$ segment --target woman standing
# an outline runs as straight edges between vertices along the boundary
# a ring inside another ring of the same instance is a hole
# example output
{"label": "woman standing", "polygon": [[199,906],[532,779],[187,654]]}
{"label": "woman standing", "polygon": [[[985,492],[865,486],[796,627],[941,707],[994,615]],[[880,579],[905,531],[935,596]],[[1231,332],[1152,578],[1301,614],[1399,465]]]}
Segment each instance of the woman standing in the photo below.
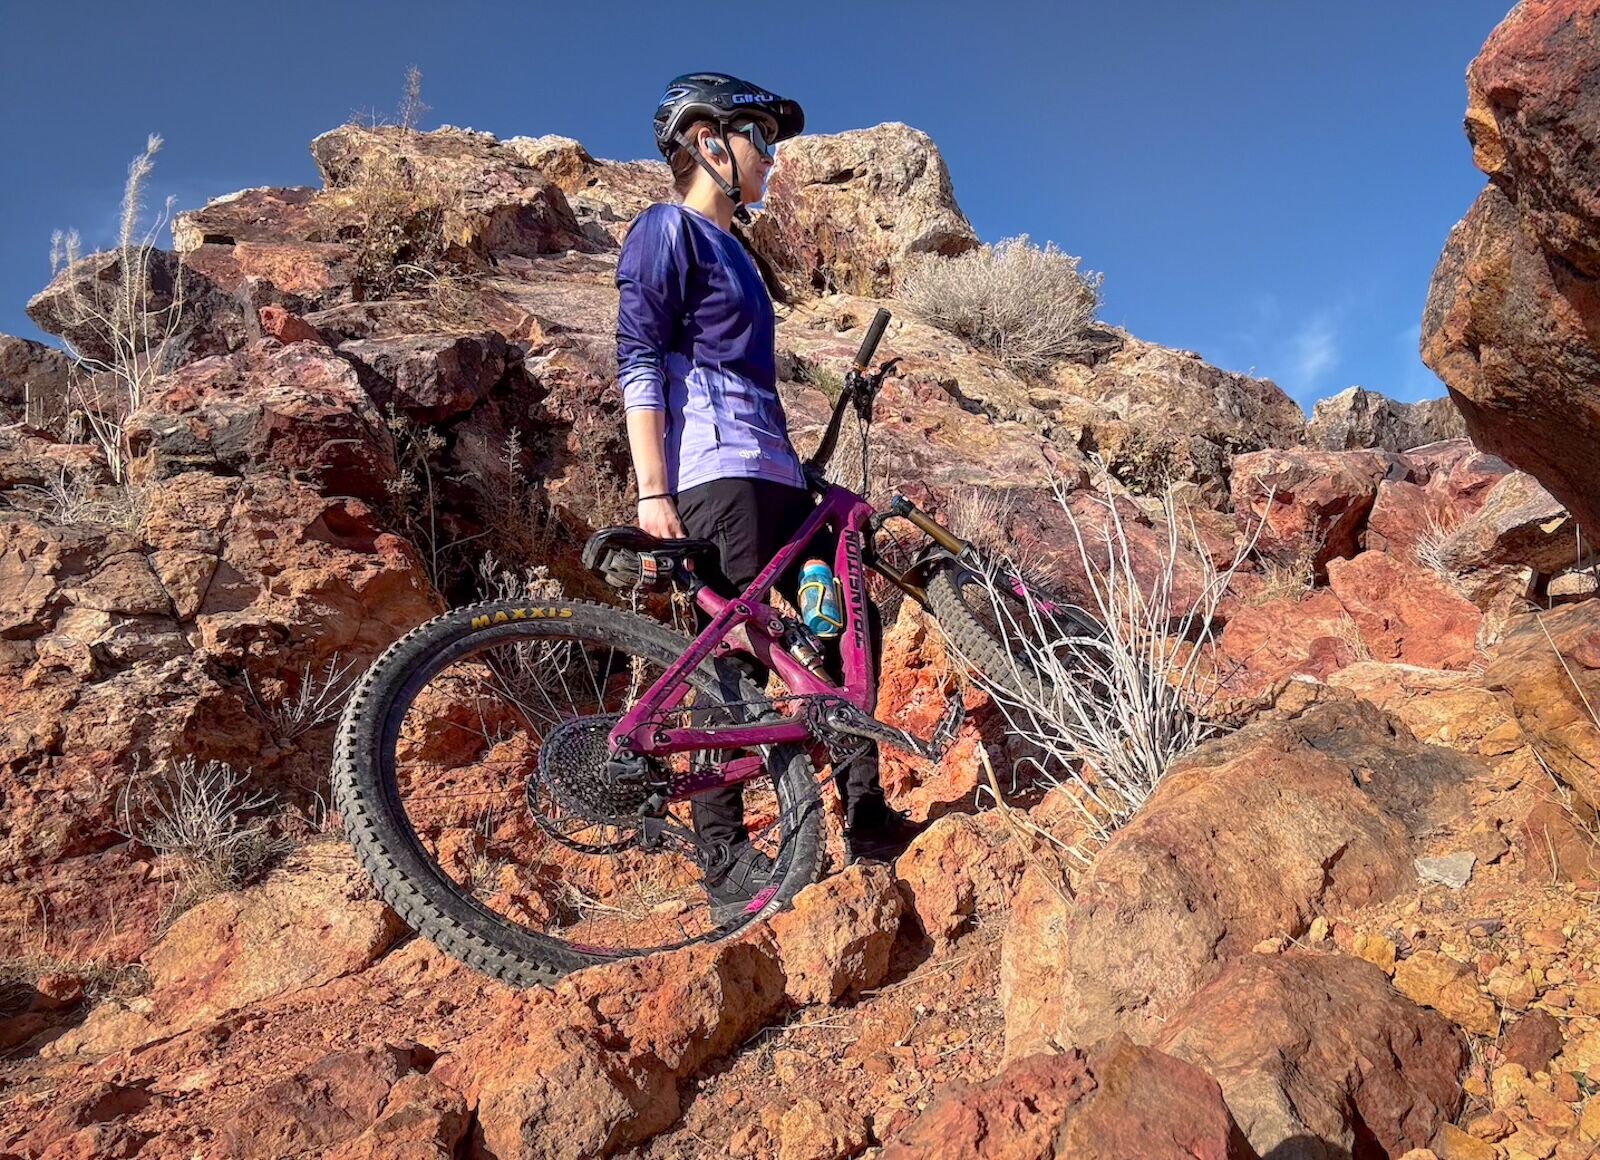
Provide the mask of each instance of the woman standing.
{"label": "woman standing", "polygon": [[[681,204],[654,204],[637,217],[619,257],[618,361],[630,446],[639,488],[638,524],[660,537],[700,536],[718,545],[721,573],[705,577],[713,589],[730,598],[744,589],[807,517],[815,504],[792,445],[776,385],[775,322],[772,303],[756,265],[731,229],[763,195],[776,143],[801,133],[805,120],[800,105],[725,74],[695,73],[672,80],[655,113],[655,141],[671,167]],[[918,829],[883,802],[875,745],[834,773],[846,805],[846,834],[853,859],[897,854]],[[700,837],[727,843],[733,855],[729,872],[706,884],[716,904],[746,902],[759,888],[770,863],[751,847],[744,823],[742,786],[701,794],[692,805]],[[760,687],[766,671],[748,658],[740,659]]]}

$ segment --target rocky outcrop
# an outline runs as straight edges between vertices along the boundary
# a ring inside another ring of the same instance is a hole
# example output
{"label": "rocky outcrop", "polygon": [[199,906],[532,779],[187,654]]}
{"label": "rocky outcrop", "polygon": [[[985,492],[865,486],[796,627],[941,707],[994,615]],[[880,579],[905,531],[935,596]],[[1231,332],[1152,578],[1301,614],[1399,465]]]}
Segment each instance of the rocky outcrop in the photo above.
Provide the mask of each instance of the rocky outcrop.
{"label": "rocky outcrop", "polygon": [[22,422],[38,427],[53,428],[60,424],[73,404],[69,392],[71,361],[61,352],[37,342],[7,335],[0,335],[0,424]]}
{"label": "rocky outcrop", "polygon": [[674,199],[670,168],[662,161],[619,162],[594,159],[577,140],[548,134],[538,138],[512,137],[503,144],[561,189],[589,240],[604,247],[619,246],[635,216],[649,205]]}
{"label": "rocky outcrop", "polygon": [[1460,1035],[1442,1018],[1396,995],[1380,969],[1352,957],[1292,953],[1281,956],[1249,956],[1233,963],[1165,1026],[1154,1046],[1199,1067],[1220,1084],[1228,1108],[1255,1150],[1263,1156],[1304,1157],[1359,1153],[1361,1147],[1376,1145],[1393,1157],[1430,1144],[1441,1124],[1451,1124],[1465,1101],[1457,1080],[1468,1056]]}
{"label": "rocky outcrop", "polygon": [[560,188],[523,159],[519,152],[489,134],[448,128],[425,134],[395,126],[365,127],[346,125],[317,137],[310,147],[328,192],[326,201],[342,210],[370,211],[373,192],[388,193],[397,185],[407,194],[418,195],[415,212],[438,214],[448,252],[460,258],[531,258],[588,245]]}
{"label": "rocky outcrop", "polygon": [[1454,403],[1448,397],[1415,403],[1401,403],[1360,387],[1352,387],[1336,395],[1317,401],[1305,432],[1306,443],[1310,447],[1334,451],[1369,449],[1402,452],[1431,443],[1465,437],[1465,425]]}
{"label": "rocky outcrop", "polygon": [[1362,545],[1425,563],[1453,530],[1482,507],[1491,492],[1513,469],[1498,458],[1477,452],[1467,440],[1461,438],[1414,449],[1404,456],[1412,468],[1411,478],[1382,480],[1362,537]]}
{"label": "rocky outcrop", "polygon": [[1600,206],[1595,158],[1600,155],[1600,123],[1590,93],[1600,66],[1599,10],[1592,0],[1530,0],[1517,6],[1489,39],[1469,70],[1467,127],[1476,163],[1492,181],[1463,220],[1452,230],[1432,281],[1422,327],[1422,357],[1449,386],[1475,442],[1535,476],[1594,537],[1600,527],[1600,494],[1593,468],[1593,450],[1600,437],[1600,343],[1594,339],[1600,320]]}
{"label": "rocky outcrop", "polygon": [[382,503],[397,472],[393,437],[351,364],[327,349],[309,345],[283,346],[263,340],[233,354],[194,361],[160,383],[145,408],[130,418],[127,428],[130,447],[147,478],[158,482],[196,470],[214,475],[295,477],[308,480],[327,492]]}
{"label": "rocky outcrop", "polygon": [[1489,658],[1484,677],[1488,688],[1508,696],[1522,731],[1556,776],[1593,807],[1600,807],[1600,726],[1595,715],[1600,703],[1600,603],[1589,601],[1542,612],[1530,612],[1516,620]]}
{"label": "rocky outcrop", "polygon": [[813,292],[839,291],[882,297],[892,296],[906,259],[915,254],[957,255],[978,246],[978,238],[955,202],[948,168],[929,136],[901,123],[886,123],[870,129],[799,137],[780,146],[778,165],[769,181],[765,210],[751,229],[755,246],[790,283]]}
{"label": "rocky outcrop", "polygon": [[1234,458],[1231,477],[1232,505],[1242,535],[1255,537],[1256,549],[1264,555],[1284,562],[1307,561],[1320,575],[1330,560],[1356,555],[1362,530],[1384,480],[1406,480],[1411,474],[1410,464],[1402,457],[1383,452],[1332,452],[1308,450],[1266,450]]}
{"label": "rocky outcrop", "polygon": [[1322,678],[1361,659],[1360,631],[1333,591],[1322,590],[1306,595],[1279,597],[1232,610],[1217,647],[1223,685],[1232,696],[1247,698],[1258,697],[1280,681],[1295,677]]}
{"label": "rocky outcrop", "polygon": [[1264,939],[1300,936],[1319,913],[1381,901],[1412,880],[1412,836],[1465,810],[1464,781],[1478,768],[1471,758],[1419,744],[1398,725],[1368,705],[1331,699],[1280,719],[1258,721],[1228,738],[1203,746],[1175,764],[1141,813],[1112,837],[1079,890],[1063,930],[1061,958],[1034,958],[1031,946],[1051,947],[1030,926],[1051,921],[1049,907],[1035,907],[1024,924],[1014,921],[1006,936],[1012,987],[1005,990],[1008,1054],[1014,1057],[1050,1044],[1081,1045],[1120,1031],[1147,1043],[1193,994]]}
{"label": "rocky outcrop", "polygon": [[1072,439],[1081,450],[1098,455],[1112,475],[1138,493],[1161,494],[1170,483],[1193,483],[1210,506],[1225,506],[1232,457],[1266,448],[1291,448],[1301,443],[1306,422],[1301,408],[1272,381],[1220,370],[1189,351],[1168,350],[1119,333],[1117,350],[1090,363],[1068,362],[1058,366],[1051,386],[1035,388],[1030,400],[1056,417],[1061,434]]}
{"label": "rocky outcrop", "polygon": [[884,1147],[882,1160],[933,1160],[951,1155],[953,1147],[976,1160],[1044,1160],[1059,1156],[1091,1158],[1139,1157],[1143,1160],[1255,1160],[1256,1153],[1248,1146],[1223,1101],[1215,1081],[1199,1069],[1162,1053],[1117,1039],[1091,1049],[1019,1059],[987,1083],[954,1083],[921,1116]]}

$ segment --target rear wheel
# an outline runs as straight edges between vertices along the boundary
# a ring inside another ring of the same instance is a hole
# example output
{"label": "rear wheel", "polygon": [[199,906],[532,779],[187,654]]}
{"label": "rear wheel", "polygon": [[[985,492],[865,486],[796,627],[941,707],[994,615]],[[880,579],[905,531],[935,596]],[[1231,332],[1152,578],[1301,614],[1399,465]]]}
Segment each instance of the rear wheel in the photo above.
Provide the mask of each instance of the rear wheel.
{"label": "rear wheel", "polygon": [[[787,745],[762,748],[763,773],[745,784],[746,817],[754,845],[773,859],[774,869],[749,909],[731,918],[715,919],[703,888],[705,852],[693,842],[687,801],[675,801],[659,823],[643,816],[645,789],[605,777],[608,731],[687,648],[690,640],[646,618],[589,602],[555,601],[540,605],[494,602],[458,609],[427,623],[390,647],[358,684],[341,721],[335,755],[334,796],[360,859],[385,899],[411,927],[474,967],[514,985],[542,984],[579,967],[725,937],[786,905],[818,872],[821,810],[814,772],[805,751]],[[690,675],[691,692],[665,723],[669,727],[698,726],[760,711],[727,703],[760,699],[750,682],[720,676],[708,661]],[[704,771],[705,754],[672,756],[656,774],[674,780]]]}

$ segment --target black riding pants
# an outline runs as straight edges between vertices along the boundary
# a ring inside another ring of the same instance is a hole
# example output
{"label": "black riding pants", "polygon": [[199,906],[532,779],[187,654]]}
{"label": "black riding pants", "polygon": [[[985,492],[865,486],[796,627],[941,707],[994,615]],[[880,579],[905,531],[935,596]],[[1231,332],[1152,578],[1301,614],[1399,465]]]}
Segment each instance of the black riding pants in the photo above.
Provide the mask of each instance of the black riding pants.
{"label": "black riding pants", "polygon": [[[764,480],[731,478],[716,480],[687,489],[677,496],[677,509],[687,535],[714,541],[719,551],[718,568],[703,577],[713,590],[729,598],[739,595],[796,532],[815,507],[810,491]],[[696,796],[692,805],[695,829],[704,838],[736,845],[746,842],[742,784],[708,791]],[[844,767],[834,769],[834,780],[850,816],[882,812],[882,791],[879,783],[877,747],[874,743]],[[737,665],[760,689],[765,685],[769,671],[747,655],[740,655],[723,662]],[[878,667],[881,650],[881,623],[874,607],[869,612],[874,668]],[[778,580],[777,589],[794,604],[799,564]],[[814,554],[832,560],[831,546],[821,540],[814,542]],[[830,668],[838,674],[838,652],[836,643],[829,648]],[[697,609],[697,623],[702,629],[709,619]]]}

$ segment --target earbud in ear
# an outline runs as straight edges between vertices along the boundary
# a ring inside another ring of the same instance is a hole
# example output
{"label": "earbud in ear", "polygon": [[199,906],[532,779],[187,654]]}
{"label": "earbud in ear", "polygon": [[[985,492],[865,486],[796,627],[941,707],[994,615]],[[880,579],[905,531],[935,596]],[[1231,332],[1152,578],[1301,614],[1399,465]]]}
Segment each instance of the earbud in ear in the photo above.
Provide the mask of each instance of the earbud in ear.
{"label": "earbud in ear", "polygon": [[707,151],[710,156],[717,157],[723,157],[725,150],[719,142],[713,140],[707,142]]}

